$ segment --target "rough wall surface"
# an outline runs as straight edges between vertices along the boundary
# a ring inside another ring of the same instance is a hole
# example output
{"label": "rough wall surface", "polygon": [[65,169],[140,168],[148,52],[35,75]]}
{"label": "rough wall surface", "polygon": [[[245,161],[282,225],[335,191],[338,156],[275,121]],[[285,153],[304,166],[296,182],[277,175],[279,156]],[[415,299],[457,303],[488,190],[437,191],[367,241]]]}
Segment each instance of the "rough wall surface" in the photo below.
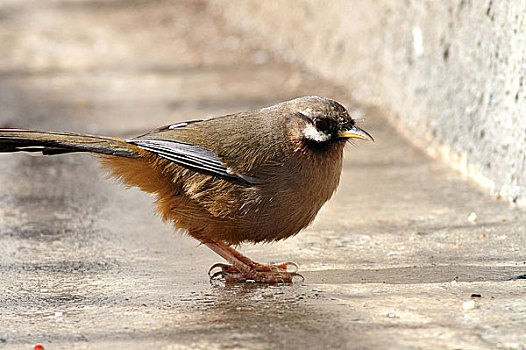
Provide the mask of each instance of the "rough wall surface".
{"label": "rough wall surface", "polygon": [[289,59],[296,60],[322,75],[347,87],[358,101],[379,104],[388,110],[399,130],[433,154],[443,157],[492,191],[522,205],[526,203],[526,1],[470,0],[433,1],[387,0],[371,1],[349,0],[319,1],[315,0],[227,1],[214,0],[211,4],[211,9],[219,12],[233,25],[251,34],[261,44],[265,44]]}

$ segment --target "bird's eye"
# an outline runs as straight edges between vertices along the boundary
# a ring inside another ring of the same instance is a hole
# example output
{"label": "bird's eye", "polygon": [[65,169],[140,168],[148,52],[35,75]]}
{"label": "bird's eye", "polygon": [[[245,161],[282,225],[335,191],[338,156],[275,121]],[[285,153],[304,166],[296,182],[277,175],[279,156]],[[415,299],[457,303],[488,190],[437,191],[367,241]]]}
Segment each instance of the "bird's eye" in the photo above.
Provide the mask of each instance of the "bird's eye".
{"label": "bird's eye", "polygon": [[318,130],[322,131],[326,131],[328,130],[330,126],[329,122],[323,119],[319,119],[315,121],[315,126]]}

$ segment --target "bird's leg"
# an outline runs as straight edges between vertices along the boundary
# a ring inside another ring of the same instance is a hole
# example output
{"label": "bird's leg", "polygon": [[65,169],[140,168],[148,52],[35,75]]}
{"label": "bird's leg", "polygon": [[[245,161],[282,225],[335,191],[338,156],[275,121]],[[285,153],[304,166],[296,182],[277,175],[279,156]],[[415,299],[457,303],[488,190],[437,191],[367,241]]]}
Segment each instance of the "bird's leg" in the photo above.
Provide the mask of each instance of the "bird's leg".
{"label": "bird's leg", "polygon": [[[292,283],[295,276],[302,281],[303,277],[297,273],[297,265],[291,262],[278,264],[262,264],[255,262],[224,243],[212,241],[205,241],[204,244],[233,265],[223,264],[214,264],[209,271],[211,279],[223,278],[228,282],[246,282],[251,281],[259,283]],[[221,269],[214,273],[212,271],[217,268]],[[288,270],[292,267],[291,271]]]}
{"label": "bird's leg", "polygon": [[[264,264],[258,263],[252,260],[231,247],[223,243],[219,242],[214,242],[213,245],[218,245],[232,256],[254,269],[258,271],[272,271],[293,272],[297,272],[298,267],[295,263],[291,262],[283,263],[270,263]],[[218,252],[209,246],[213,250]],[[221,253],[220,255],[224,257]]]}

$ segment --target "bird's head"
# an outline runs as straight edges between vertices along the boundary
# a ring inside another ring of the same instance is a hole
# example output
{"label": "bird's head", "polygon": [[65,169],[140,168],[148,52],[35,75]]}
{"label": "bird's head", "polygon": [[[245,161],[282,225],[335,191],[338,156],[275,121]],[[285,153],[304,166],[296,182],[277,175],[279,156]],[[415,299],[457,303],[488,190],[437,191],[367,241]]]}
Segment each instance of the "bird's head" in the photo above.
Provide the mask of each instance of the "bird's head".
{"label": "bird's head", "polygon": [[345,107],[333,100],[316,96],[307,96],[282,103],[282,108],[286,109],[286,128],[292,142],[298,146],[303,147],[308,147],[316,149],[325,149],[333,145],[343,145],[348,139],[360,139],[374,141],[373,137],[367,132],[356,126],[354,120],[349,114]]}

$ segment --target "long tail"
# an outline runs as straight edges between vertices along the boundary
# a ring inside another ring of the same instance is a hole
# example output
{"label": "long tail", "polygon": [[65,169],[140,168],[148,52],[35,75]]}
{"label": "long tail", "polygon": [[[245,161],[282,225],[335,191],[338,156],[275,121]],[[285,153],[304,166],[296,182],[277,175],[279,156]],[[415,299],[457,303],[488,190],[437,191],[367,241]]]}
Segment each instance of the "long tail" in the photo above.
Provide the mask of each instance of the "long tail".
{"label": "long tail", "polygon": [[40,152],[45,155],[50,155],[74,152],[89,152],[131,158],[138,158],[138,147],[128,143],[121,139],[81,134],[66,132],[48,132],[18,129],[0,129],[0,152]]}

